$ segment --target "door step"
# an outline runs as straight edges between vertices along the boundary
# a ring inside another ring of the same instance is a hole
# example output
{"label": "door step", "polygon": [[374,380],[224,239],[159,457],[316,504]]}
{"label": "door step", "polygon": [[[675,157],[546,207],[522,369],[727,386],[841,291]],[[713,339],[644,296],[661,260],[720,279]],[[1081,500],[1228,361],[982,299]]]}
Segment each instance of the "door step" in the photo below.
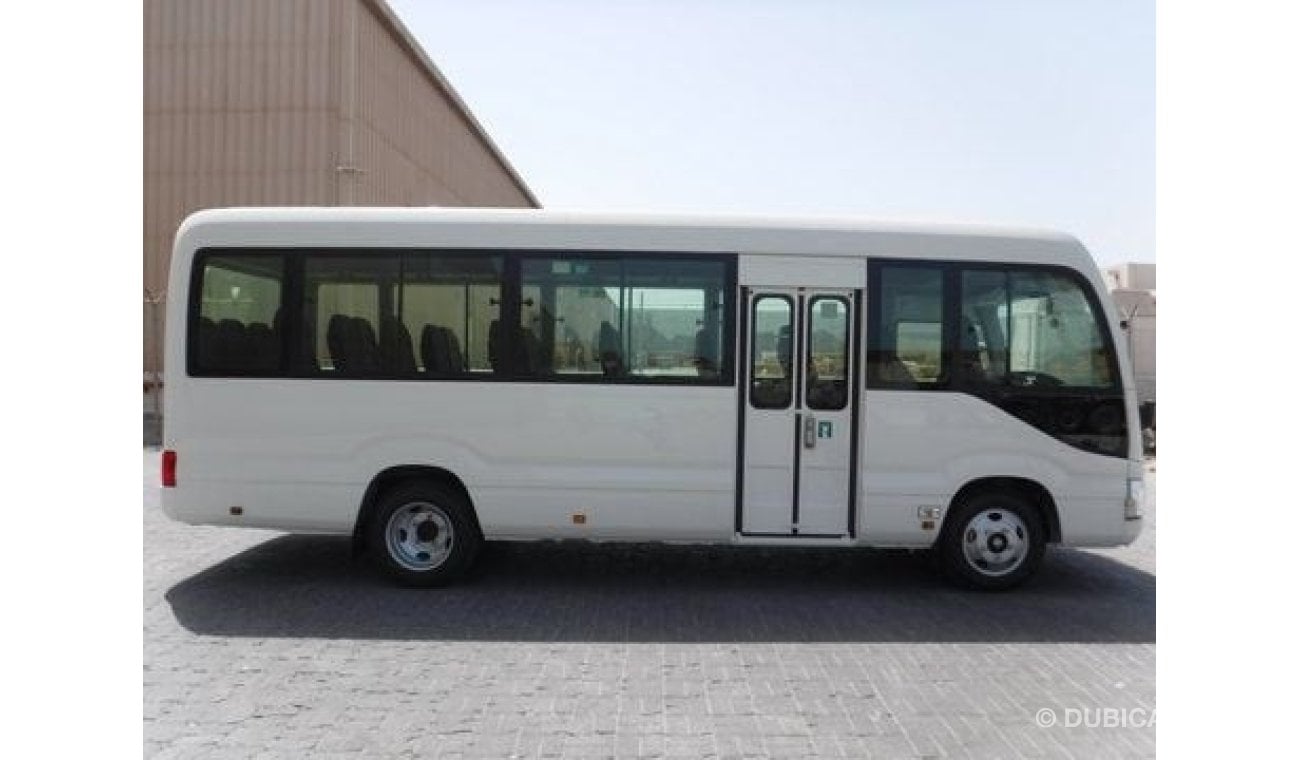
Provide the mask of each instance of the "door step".
{"label": "door step", "polygon": [[853,546],[858,544],[855,540],[846,535],[812,535],[806,534],[794,535],[735,533],[733,537],[733,543],[744,545],[801,546]]}

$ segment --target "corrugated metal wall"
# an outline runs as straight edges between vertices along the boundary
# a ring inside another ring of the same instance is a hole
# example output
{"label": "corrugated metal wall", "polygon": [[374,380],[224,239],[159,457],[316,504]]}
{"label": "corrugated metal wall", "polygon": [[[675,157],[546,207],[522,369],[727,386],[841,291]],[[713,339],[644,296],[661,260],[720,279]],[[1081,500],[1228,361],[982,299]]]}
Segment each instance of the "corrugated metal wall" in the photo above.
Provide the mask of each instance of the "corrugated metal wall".
{"label": "corrugated metal wall", "polygon": [[[343,183],[341,202],[345,204],[524,206],[532,205],[511,177],[502,171],[493,154],[485,148],[477,132],[443,90],[435,84],[421,66],[412,66],[410,54],[377,14],[368,11],[365,3],[352,6],[357,12],[356,44],[357,66],[354,91],[345,80],[342,104],[345,134],[349,126],[355,126],[355,163],[363,172],[348,175],[353,183]],[[355,121],[349,103],[355,97]]]}
{"label": "corrugated metal wall", "polygon": [[195,209],[251,205],[430,205],[535,206],[531,196],[413,50],[407,48],[404,33],[390,24],[391,11],[379,0],[144,0],[144,226],[145,366],[147,382],[159,369],[162,312],[172,240],[179,222]]}
{"label": "corrugated metal wall", "polygon": [[166,287],[166,263],[176,227],[185,215],[200,208],[225,205],[334,204],[333,160],[338,141],[336,95],[340,70],[334,62],[333,3],[310,0],[149,0],[145,4],[144,130],[145,288],[156,291]]}

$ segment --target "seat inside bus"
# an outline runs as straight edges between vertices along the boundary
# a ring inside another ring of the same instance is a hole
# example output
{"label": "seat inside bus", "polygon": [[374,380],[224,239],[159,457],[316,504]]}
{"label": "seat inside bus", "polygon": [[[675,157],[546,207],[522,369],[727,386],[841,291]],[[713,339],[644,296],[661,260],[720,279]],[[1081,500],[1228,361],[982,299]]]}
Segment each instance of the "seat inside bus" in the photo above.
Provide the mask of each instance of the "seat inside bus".
{"label": "seat inside bus", "polygon": [[599,329],[598,342],[598,350],[602,371],[606,377],[615,377],[624,375],[625,367],[621,349],[621,333],[608,321],[602,321]]}
{"label": "seat inside bus", "polygon": [[380,351],[374,328],[366,318],[335,314],[329,320],[327,331],[327,344],[334,370],[346,373],[374,373],[380,369]]}
{"label": "seat inside bus", "polygon": [[435,374],[463,374],[467,368],[457,336],[448,327],[426,323],[421,334],[421,359],[426,373]]}
{"label": "seat inside bus", "polygon": [[[513,350],[512,363],[515,373],[526,375],[536,374],[538,370],[540,350],[540,343],[532,331],[521,326],[515,326],[511,343]],[[489,362],[494,372],[503,373],[507,370],[507,358],[503,353],[504,329],[498,320],[493,320],[489,327],[488,346]]]}
{"label": "seat inside bus", "polygon": [[198,331],[198,359],[201,367],[212,370],[233,370],[237,369],[264,370],[274,369],[279,365],[280,343],[278,330],[263,322],[254,322],[246,325],[239,320],[228,318],[215,321],[207,317],[200,317]]}
{"label": "seat inside bus", "polygon": [[380,349],[382,365],[385,372],[396,374],[408,374],[416,372],[417,368],[410,332],[401,320],[392,315],[385,315],[382,320],[382,328],[380,336]]}

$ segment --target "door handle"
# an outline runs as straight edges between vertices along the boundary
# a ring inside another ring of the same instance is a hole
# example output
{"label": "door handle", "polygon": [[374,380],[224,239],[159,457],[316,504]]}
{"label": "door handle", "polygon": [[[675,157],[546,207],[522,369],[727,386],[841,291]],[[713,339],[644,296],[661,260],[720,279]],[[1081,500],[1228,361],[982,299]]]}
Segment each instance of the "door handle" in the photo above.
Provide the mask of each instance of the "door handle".
{"label": "door handle", "polygon": [[805,417],[803,435],[805,448],[810,449],[815,448],[816,444],[816,421],[813,415],[810,414]]}

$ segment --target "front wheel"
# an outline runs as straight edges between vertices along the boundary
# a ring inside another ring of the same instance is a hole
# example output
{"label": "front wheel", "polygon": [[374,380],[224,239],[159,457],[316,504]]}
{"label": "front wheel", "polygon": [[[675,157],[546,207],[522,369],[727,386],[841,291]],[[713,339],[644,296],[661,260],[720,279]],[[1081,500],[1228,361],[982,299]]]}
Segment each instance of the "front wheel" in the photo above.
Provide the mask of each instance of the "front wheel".
{"label": "front wheel", "polygon": [[1046,537],[1038,512],[1025,498],[1013,492],[991,492],[966,498],[956,505],[949,517],[938,548],[945,573],[952,579],[966,586],[987,590],[1006,590],[1023,583],[1038,569],[1045,551]]}
{"label": "front wheel", "polygon": [[383,496],[367,526],[367,541],[369,552],[383,571],[403,584],[415,586],[440,586],[456,580],[469,568],[481,545],[482,540],[470,514],[470,505],[457,493],[436,483],[424,482],[398,486]]}

